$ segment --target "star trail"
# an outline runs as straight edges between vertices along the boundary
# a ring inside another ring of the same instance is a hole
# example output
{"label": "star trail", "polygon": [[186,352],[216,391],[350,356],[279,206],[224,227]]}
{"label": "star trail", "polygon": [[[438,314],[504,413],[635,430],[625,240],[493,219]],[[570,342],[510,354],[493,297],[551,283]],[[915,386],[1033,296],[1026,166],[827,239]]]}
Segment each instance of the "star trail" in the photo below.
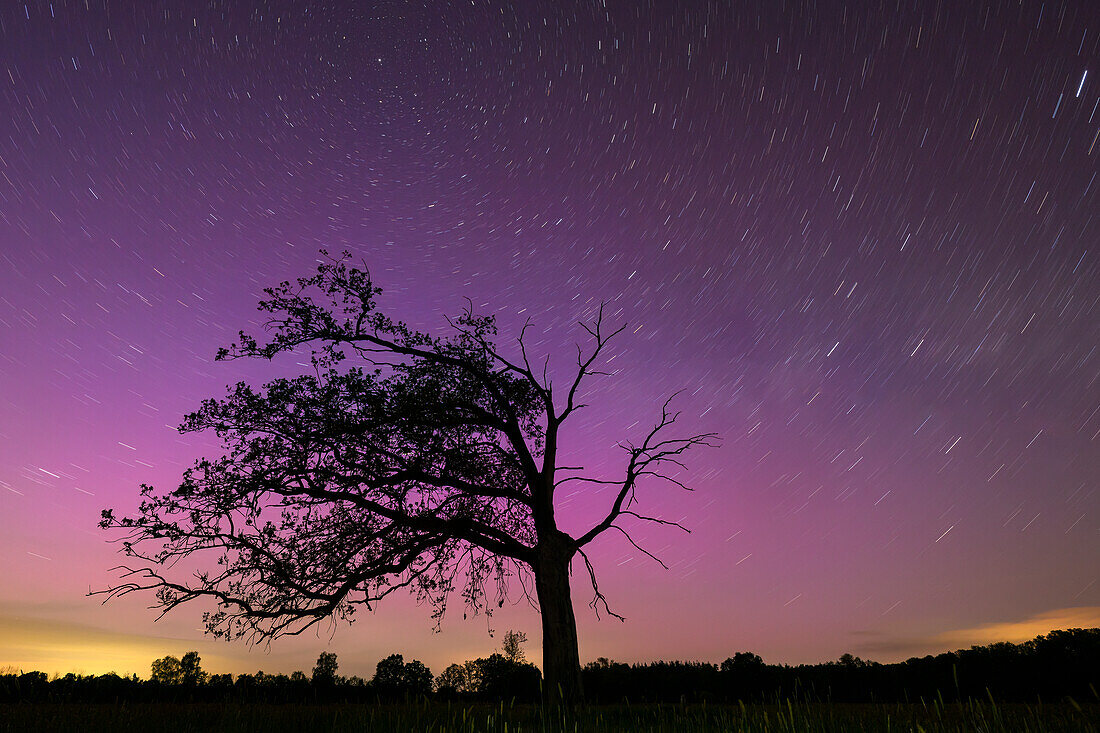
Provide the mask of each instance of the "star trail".
{"label": "star trail", "polygon": [[[506,349],[529,318],[531,352],[551,354],[551,370],[569,368],[579,327],[603,302],[610,321],[626,327],[572,427],[569,461],[608,477],[621,470],[620,441],[642,437],[672,393],[689,432],[718,432],[722,445],[687,457],[690,493],[651,483],[638,492],[643,508],[691,528],[643,527],[635,536],[670,567],[667,571],[617,537],[592,548],[604,593],[626,622],[594,618],[583,573],[574,573],[582,658],[719,660],[748,649],[770,662],[813,662],[852,652],[881,662],[998,640],[1020,640],[1059,627],[1100,625],[1100,239],[1097,173],[1100,169],[1100,8],[1094,2],[749,2],[129,3],[58,0],[5,4],[0,11],[0,588],[0,665],[147,671],[148,659],[197,647],[214,670],[307,669],[320,647],[341,651],[341,671],[364,671],[395,650],[438,667],[491,649],[485,621],[452,612],[435,635],[427,611],[401,599],[349,626],[255,650],[202,640],[198,609],[181,609],[157,623],[135,596],[103,606],[85,593],[108,583],[118,550],[96,526],[102,507],[135,507],[141,482],[169,489],[196,457],[217,452],[213,437],[178,434],[181,417],[241,378],[256,383],[304,366],[213,362],[215,350],[262,323],[254,307],[265,287],[312,271],[321,248],[350,251],[384,290],[381,307],[419,328],[440,331],[466,304],[497,317]],[[589,525],[609,496],[588,487],[558,496],[565,525]],[[518,594],[490,626],[527,630],[537,650],[537,620]]]}

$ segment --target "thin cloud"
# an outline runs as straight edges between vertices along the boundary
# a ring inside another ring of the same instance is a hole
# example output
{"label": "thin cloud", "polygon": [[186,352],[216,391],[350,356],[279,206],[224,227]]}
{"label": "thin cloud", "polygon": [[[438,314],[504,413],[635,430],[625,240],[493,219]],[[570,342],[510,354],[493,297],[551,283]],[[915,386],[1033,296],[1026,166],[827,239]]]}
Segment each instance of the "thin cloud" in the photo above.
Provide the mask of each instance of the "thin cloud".
{"label": "thin cloud", "polygon": [[1075,607],[1047,611],[1019,621],[992,623],[971,628],[945,632],[933,638],[936,644],[953,645],[952,649],[974,645],[984,645],[1000,641],[1020,643],[1059,629],[1100,627],[1100,607]]}
{"label": "thin cloud", "polygon": [[1021,643],[1055,630],[1075,628],[1100,628],[1100,607],[1089,606],[1049,610],[1020,620],[995,622],[923,636],[888,635],[873,631],[858,631],[853,633],[864,640],[857,645],[857,651],[866,654],[899,658],[939,653],[999,642]]}

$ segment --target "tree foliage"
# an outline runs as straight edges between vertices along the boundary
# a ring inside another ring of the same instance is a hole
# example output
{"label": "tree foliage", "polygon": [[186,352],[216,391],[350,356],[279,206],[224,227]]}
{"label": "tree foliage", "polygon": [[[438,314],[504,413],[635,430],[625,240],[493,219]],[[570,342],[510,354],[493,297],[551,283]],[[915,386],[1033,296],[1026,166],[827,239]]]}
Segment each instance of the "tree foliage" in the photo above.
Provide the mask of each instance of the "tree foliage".
{"label": "tree foliage", "polygon": [[758,655],[751,652],[737,652],[733,656],[726,659],[721,663],[720,668],[722,672],[752,672],[760,670],[764,667],[764,660]]}
{"label": "tree foliage", "polygon": [[509,630],[504,635],[502,642],[502,653],[507,660],[514,663],[522,663],[526,661],[525,654],[522,645],[528,641],[525,632]]}
{"label": "tree foliage", "polygon": [[443,696],[454,696],[460,694],[469,694],[476,691],[476,683],[472,675],[472,670],[469,663],[464,664],[452,663],[434,680],[434,689]]}
{"label": "tree foliage", "polygon": [[331,652],[321,652],[315,665],[312,670],[311,680],[314,685],[323,686],[330,686],[335,684],[337,680],[338,663],[336,654]]}
{"label": "tree foliage", "polygon": [[155,660],[151,664],[151,681],[160,684],[173,685],[182,683],[182,672],[179,658],[171,655],[166,656]]}
{"label": "tree foliage", "polygon": [[180,671],[181,683],[187,685],[198,685],[206,681],[207,673],[201,669],[201,660],[197,651],[189,651],[181,658],[179,667]]}
{"label": "tree foliage", "polygon": [[393,699],[398,698],[423,697],[431,694],[433,686],[433,678],[430,670],[419,659],[405,663],[402,654],[394,654],[378,662],[375,674],[371,681],[371,686],[380,697]]}
{"label": "tree foliage", "polygon": [[467,661],[462,664],[451,664],[434,680],[434,688],[439,697],[491,700],[508,700],[529,701],[538,699],[542,677],[537,667],[529,663],[510,659],[499,653],[494,653],[489,656]]}
{"label": "tree foliage", "polygon": [[197,651],[189,651],[180,658],[170,655],[154,660],[151,664],[151,674],[150,679],[153,683],[168,685],[182,685],[195,686],[205,683],[208,675],[201,667],[201,659]]}

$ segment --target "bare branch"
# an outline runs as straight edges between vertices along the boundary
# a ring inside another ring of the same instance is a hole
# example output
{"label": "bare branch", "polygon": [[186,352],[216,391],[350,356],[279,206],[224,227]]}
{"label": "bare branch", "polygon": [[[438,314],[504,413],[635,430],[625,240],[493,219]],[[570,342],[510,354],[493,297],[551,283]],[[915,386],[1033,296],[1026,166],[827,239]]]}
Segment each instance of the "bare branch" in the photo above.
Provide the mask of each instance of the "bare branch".
{"label": "bare branch", "polygon": [[[668,407],[675,394],[667,399],[662,407],[661,418],[648,433],[640,446],[622,445],[629,455],[624,478],[616,484],[621,486],[605,518],[577,539],[577,545],[583,547],[612,526],[614,521],[633,503],[634,491],[639,478],[650,476],[663,479],[683,488],[688,489],[683,483],[659,470],[660,465],[667,464],[683,467],[677,457],[693,447],[713,447],[717,436],[712,433],[696,434],[684,439],[657,439],[661,432],[676,422],[679,413],[670,413]],[[588,481],[592,483],[604,483],[600,481]]]}
{"label": "bare branch", "polygon": [[595,375],[606,375],[606,373],[593,370],[591,367],[605,349],[608,342],[626,329],[626,323],[605,336],[602,331],[605,304],[601,303],[597,316],[592,325],[581,322],[579,325],[591,336],[595,343],[588,357],[584,357],[581,348],[577,348],[577,372],[567,394],[566,404],[558,416],[556,421],[561,422],[573,412],[585,405],[576,404],[576,396],[579,389],[586,376]]}
{"label": "bare branch", "polygon": [[633,547],[644,554],[649,557],[660,565],[667,571],[668,567],[664,562],[654,555],[637,544],[630,534],[620,526],[613,524],[609,528],[617,530],[621,533]]}
{"label": "bare branch", "polygon": [[629,510],[623,510],[620,514],[625,515],[632,516],[640,520],[656,523],[662,525],[675,527],[683,531],[688,534],[691,534],[691,530],[685,527],[681,524],[675,521],[661,519],[639,514]]}
{"label": "bare branch", "polygon": [[587,554],[582,550],[578,550],[578,554],[583,558],[593,591],[593,597],[589,605],[596,613],[598,619],[601,604],[606,614],[625,622],[626,618],[611,610],[605,596],[599,589],[597,580],[595,570]]}

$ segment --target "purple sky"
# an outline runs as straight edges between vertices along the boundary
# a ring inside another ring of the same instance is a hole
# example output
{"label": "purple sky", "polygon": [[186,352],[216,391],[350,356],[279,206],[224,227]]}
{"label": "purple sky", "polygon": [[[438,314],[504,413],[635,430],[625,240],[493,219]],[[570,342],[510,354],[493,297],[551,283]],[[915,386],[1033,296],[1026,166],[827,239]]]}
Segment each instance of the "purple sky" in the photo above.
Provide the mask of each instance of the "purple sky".
{"label": "purple sky", "polygon": [[[575,587],[583,660],[720,659],[750,649],[769,662],[818,662],[848,652],[884,661],[1071,626],[1100,626],[1100,229],[1098,225],[1100,6],[1092,2],[950,3],[516,3],[265,3],[117,3],[57,0],[0,6],[0,578],[0,667],[147,673],[151,658],[197,648],[214,671],[307,671],[321,649],[339,652],[342,672],[370,675],[378,658],[398,651],[435,667],[492,651],[484,618],[464,620],[456,605],[436,635],[428,611],[400,598],[346,626],[252,650],[202,638],[199,607],[182,609],[158,623],[135,595],[105,606],[84,594],[111,583],[117,550],[95,526],[102,507],[134,508],[140,482],[172,489],[186,465],[218,448],[211,437],[177,435],[180,417],[240,378],[256,382],[298,366],[212,362],[217,348],[260,322],[255,306],[263,287],[313,270],[319,247],[352,250],[384,289],[382,307],[422,328],[437,329],[470,298],[479,311],[497,314],[506,337],[533,318],[532,347],[568,367],[577,322],[606,300],[613,322],[629,324],[571,433],[572,454],[595,473],[616,471],[618,441],[641,436],[676,389],[686,429],[721,433],[722,447],[690,455],[692,494],[645,486],[643,507],[693,528],[691,536],[655,527],[637,533],[671,568],[667,572],[614,536],[593,548],[605,592],[626,623],[593,618],[582,577]],[[608,496],[590,490],[560,499],[569,526],[592,523]],[[526,630],[538,661],[538,619],[521,604],[500,610],[491,626]]]}

